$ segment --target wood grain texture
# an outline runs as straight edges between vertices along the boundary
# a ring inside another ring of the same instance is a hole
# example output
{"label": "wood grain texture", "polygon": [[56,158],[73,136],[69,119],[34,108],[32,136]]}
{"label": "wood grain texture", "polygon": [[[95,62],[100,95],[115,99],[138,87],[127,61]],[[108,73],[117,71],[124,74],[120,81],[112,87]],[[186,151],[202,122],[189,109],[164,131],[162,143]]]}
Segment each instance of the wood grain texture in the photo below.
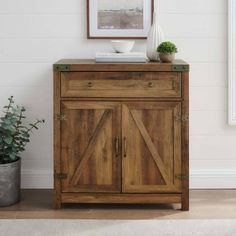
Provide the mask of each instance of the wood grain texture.
{"label": "wood grain texture", "polygon": [[136,72],[96,72],[98,73],[90,72],[63,72],[61,82],[61,93],[62,97],[146,97],[144,98],[153,97],[181,97],[181,73],[174,73]]}
{"label": "wood grain texture", "polygon": [[68,177],[62,181],[62,192],[120,192],[120,173],[119,168],[121,159],[116,156],[114,144],[116,137],[119,137],[119,104],[117,103],[102,102],[98,103],[94,102],[89,102],[69,101],[67,102],[62,102],[62,112],[65,116],[65,121],[62,121],[61,127],[62,147],[61,157],[63,173],[67,173]]}
{"label": "wood grain texture", "polygon": [[[172,72],[173,64],[150,63],[142,64],[96,64],[90,60],[65,60],[57,62],[69,71],[54,72],[57,74],[56,100],[59,107],[61,101],[61,114],[65,117],[55,129],[55,133],[62,132],[59,136],[55,134],[57,142],[61,142],[61,153],[55,156],[56,167],[64,174],[68,174],[66,179],[57,180],[55,204],[60,207],[61,202],[76,203],[166,203],[182,202],[182,210],[189,210],[189,183],[188,176],[189,166],[188,109],[189,91],[188,72]],[[182,60],[174,63],[186,65]]]}
{"label": "wood grain texture", "polygon": [[181,194],[128,194],[108,194],[110,193],[102,194],[79,194],[67,193],[63,193],[62,196],[62,202],[65,203],[117,203],[122,204],[126,203],[133,204],[145,203],[143,204],[162,203],[180,203],[181,201]]}
{"label": "wood grain texture", "polygon": [[[175,180],[175,173],[180,172],[179,168],[181,164],[181,141],[181,126],[174,122],[175,114],[180,114],[181,110],[181,107],[179,103],[163,102],[164,103],[158,102],[154,103],[148,102],[140,102],[136,103],[124,103],[122,113],[123,136],[127,138],[127,155],[123,159],[123,186],[122,188],[124,192],[155,193],[160,192],[180,192],[181,188],[178,180]],[[178,136],[179,140],[174,139]]]}
{"label": "wood grain texture", "polygon": [[54,143],[54,189],[54,197],[53,206],[56,210],[57,209],[61,207],[61,183],[60,179],[56,178],[55,175],[61,173],[60,152],[60,122],[56,117],[60,112],[60,73],[54,71],[53,82],[54,89],[53,90],[53,95],[54,99],[53,103],[54,117],[53,123],[54,127],[53,137]]}
{"label": "wood grain texture", "polygon": [[[182,169],[181,171],[183,175],[188,176],[182,180],[182,210],[187,211],[189,210],[189,121],[188,119],[182,122]],[[182,115],[186,117],[189,117],[189,74],[187,73],[182,73],[183,87],[183,94],[182,111]]]}
{"label": "wood grain texture", "polygon": [[106,72],[112,71],[115,72],[119,71],[122,72],[128,71],[137,72],[173,72],[173,66],[178,65],[184,66],[188,66],[188,65],[185,61],[181,60],[176,60],[172,63],[161,63],[157,62],[139,63],[96,63],[95,60],[83,59],[64,59],[59,61],[54,64],[54,68],[57,66],[65,65],[69,65],[69,71],[74,72],[72,71],[77,71],[92,72],[90,71],[99,72],[99,71]]}

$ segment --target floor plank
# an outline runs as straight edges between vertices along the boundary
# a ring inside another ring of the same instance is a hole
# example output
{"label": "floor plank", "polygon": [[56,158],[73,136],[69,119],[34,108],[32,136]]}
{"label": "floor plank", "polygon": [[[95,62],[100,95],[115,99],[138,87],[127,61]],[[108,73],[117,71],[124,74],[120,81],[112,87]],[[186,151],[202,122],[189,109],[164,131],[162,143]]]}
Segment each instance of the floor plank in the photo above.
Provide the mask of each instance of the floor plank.
{"label": "floor plank", "polygon": [[12,206],[0,208],[0,219],[236,219],[236,190],[190,190],[190,212],[181,212],[179,204],[173,205],[116,205],[108,204],[110,205],[98,204],[65,204],[62,209],[58,210],[52,209],[52,190],[22,190],[22,198],[20,202]]}

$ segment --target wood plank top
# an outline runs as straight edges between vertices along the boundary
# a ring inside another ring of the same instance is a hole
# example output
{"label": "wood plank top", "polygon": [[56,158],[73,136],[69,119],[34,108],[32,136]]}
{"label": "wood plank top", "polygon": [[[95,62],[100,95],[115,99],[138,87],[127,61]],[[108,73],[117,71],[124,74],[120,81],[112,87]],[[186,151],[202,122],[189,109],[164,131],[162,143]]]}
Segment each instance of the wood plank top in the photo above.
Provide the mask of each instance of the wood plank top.
{"label": "wood plank top", "polygon": [[96,63],[95,60],[89,59],[64,59],[57,61],[54,65],[54,70],[57,71],[160,71],[158,72],[165,71],[178,71],[180,72],[185,71],[189,71],[189,64],[182,60],[178,59],[176,60],[172,63],[150,62],[142,63]]}

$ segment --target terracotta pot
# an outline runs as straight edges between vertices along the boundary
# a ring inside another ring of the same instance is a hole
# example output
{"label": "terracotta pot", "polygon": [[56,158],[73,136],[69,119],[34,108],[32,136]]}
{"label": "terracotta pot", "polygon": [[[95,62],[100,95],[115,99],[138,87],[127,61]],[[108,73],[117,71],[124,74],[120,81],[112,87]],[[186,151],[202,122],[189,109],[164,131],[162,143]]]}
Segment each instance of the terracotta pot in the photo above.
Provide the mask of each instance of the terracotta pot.
{"label": "terracotta pot", "polygon": [[160,57],[161,62],[166,63],[172,63],[175,59],[175,53],[169,54],[160,53],[159,55]]}

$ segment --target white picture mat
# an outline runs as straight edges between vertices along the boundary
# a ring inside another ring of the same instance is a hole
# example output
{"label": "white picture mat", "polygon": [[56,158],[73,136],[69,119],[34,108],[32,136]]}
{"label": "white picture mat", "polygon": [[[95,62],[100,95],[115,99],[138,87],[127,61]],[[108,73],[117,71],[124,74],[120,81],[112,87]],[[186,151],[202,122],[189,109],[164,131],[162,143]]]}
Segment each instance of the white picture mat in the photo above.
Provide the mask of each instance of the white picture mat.
{"label": "white picture mat", "polygon": [[152,5],[152,1],[150,0],[144,0],[144,6],[143,10],[144,20],[144,28],[142,29],[98,29],[98,19],[97,14],[98,4],[98,0],[90,0],[89,17],[89,25],[90,37],[131,37],[129,38],[136,37],[147,37],[151,25],[152,11],[151,13]]}
{"label": "white picture mat", "polygon": [[228,5],[229,23],[228,21],[229,27],[228,26],[229,35],[229,73],[229,100],[229,124],[234,125],[236,125],[236,0],[229,0]]}

